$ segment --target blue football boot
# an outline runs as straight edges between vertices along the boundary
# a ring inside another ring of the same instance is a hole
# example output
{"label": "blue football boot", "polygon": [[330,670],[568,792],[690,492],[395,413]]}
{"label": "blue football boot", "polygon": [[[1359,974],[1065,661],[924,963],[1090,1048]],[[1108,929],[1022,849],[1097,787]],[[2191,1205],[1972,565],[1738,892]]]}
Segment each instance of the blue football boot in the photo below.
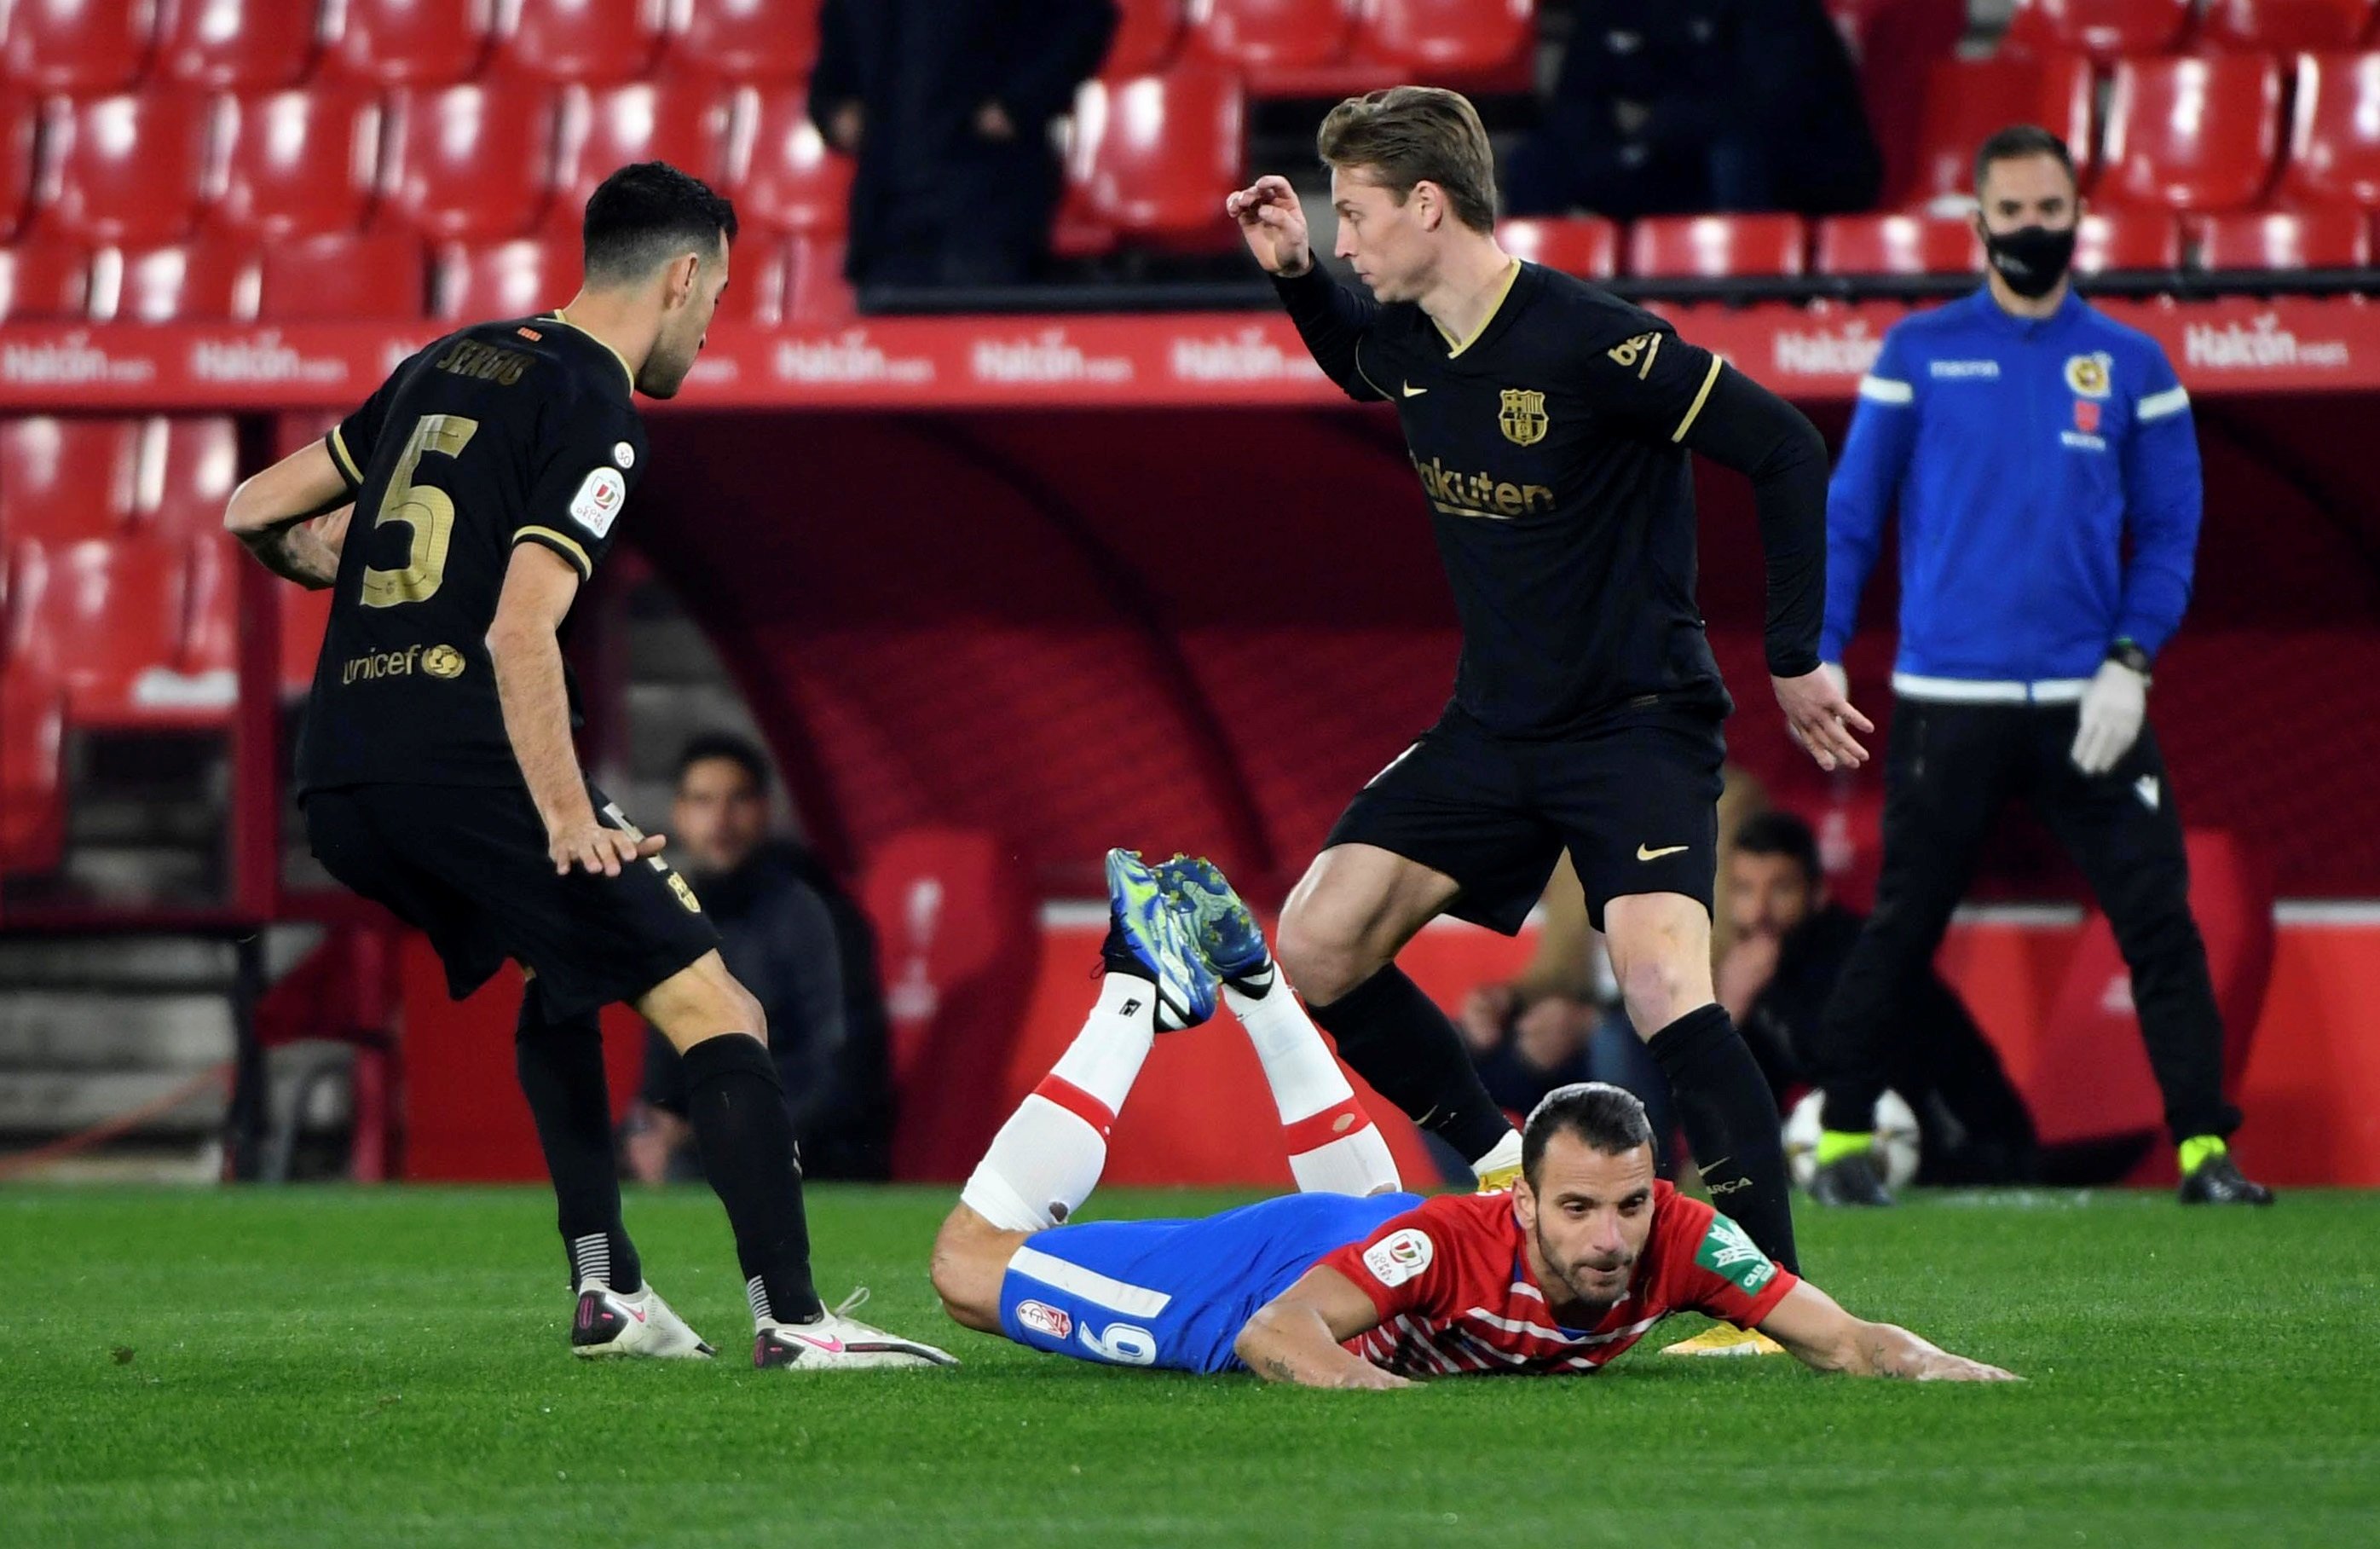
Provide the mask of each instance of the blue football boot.
{"label": "blue football boot", "polygon": [[1252,912],[1216,865],[1206,858],[1178,856],[1156,868],[1160,885],[1181,901],[1194,919],[1198,948],[1218,977],[1234,982],[1262,978],[1273,964],[1268,945]]}
{"label": "blue football boot", "polygon": [[1200,946],[1196,920],[1189,907],[1168,896],[1156,871],[1145,864],[1137,852],[1115,848],[1106,854],[1106,870],[1111,909],[1111,928],[1101,954],[1109,970],[1148,979],[1154,986],[1158,1001],[1157,1026],[1160,1031],[1179,1031],[1207,1021],[1216,1010],[1220,984]]}

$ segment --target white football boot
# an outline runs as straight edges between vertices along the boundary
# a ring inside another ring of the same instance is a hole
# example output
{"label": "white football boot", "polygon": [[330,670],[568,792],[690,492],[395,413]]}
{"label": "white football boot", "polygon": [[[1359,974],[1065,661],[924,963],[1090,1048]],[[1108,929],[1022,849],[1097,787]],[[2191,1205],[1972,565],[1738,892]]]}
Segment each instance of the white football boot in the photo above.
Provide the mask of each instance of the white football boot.
{"label": "white football boot", "polygon": [[820,1372],[871,1369],[917,1369],[958,1366],[958,1360],[938,1348],[888,1333],[849,1316],[868,1299],[869,1291],[862,1287],[815,1323],[795,1323],[767,1320],[756,1331],[754,1360],[755,1368]]}
{"label": "white football boot", "polygon": [[573,1353],[580,1358],[635,1357],[660,1359],[708,1359],[716,1353],[662,1299],[649,1282],[635,1295],[619,1293],[598,1281],[581,1282],[570,1338]]}

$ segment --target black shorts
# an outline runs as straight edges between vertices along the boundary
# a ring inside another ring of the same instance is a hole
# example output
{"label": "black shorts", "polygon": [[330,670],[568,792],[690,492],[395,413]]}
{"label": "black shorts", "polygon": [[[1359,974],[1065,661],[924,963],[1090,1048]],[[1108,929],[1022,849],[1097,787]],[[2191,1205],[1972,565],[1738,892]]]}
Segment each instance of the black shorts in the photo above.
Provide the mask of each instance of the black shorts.
{"label": "black shorts", "polygon": [[[427,934],[445,967],[450,993],[458,1001],[478,989],[509,958],[530,969],[547,1017],[565,1018],[613,1002],[631,1002],[719,945],[720,937],[688,885],[659,857],[625,865],[616,879],[578,870],[557,876],[542,823],[525,788],[379,784],[310,791],[302,801],[312,852],[339,882]],[[631,827],[619,810],[590,784],[589,796],[607,826]]]}
{"label": "black shorts", "polygon": [[1416,861],[1453,878],[1463,889],[1446,912],[1510,935],[1516,933],[1541,896],[1560,853],[1567,848],[1584,887],[1591,923],[1601,930],[1606,902],[1616,896],[1663,892],[1685,895],[1711,907],[1716,870],[1717,809],[1725,749],[1718,718],[1710,713],[1654,703],[1627,706],[1579,735],[1547,741],[1498,738],[1455,707],[1370,782],[1336,823],[1326,844],[1365,843]]}

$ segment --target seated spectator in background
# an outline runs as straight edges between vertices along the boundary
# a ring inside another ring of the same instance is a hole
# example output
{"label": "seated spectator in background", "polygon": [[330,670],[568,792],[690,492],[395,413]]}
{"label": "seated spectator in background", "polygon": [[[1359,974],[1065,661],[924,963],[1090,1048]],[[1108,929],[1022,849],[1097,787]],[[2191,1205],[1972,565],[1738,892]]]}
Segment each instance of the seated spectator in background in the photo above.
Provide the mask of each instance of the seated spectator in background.
{"label": "seated spectator in background", "polygon": [[[1717,995],[1741,1030],[1782,1104],[1795,1089],[1810,1084],[1822,1010],[1860,933],[1864,917],[1830,900],[1810,826],[1791,813],[1770,811],[1745,821],[1725,858],[1726,897],[1734,936],[1717,970]],[[2010,1183],[2033,1177],[2036,1140],[2030,1115],[1990,1045],[1954,991],[1929,970],[1901,1013],[1887,1079],[1918,1116],[1922,1135],[1921,1183]]]}
{"label": "seated spectator in background", "polygon": [[1119,15],[1112,0],[826,0],[820,17],[820,55],[810,81],[810,115],[831,146],[858,160],[851,198],[847,275],[855,283],[918,287],[1008,285],[1027,281],[1046,250],[1060,192],[1060,170],[1050,129],[1106,54]]}
{"label": "seated spectator in background", "polygon": [[1883,170],[1855,67],[1821,0],[1578,0],[1563,60],[1540,128],[1510,155],[1503,182],[1508,214],[1561,214],[1579,208],[1623,220],[1645,214],[1785,211],[1814,214],[1864,211],[1878,196]]}
{"label": "seated spectator in background", "polygon": [[[871,932],[863,914],[806,849],[769,834],[770,774],[760,749],[738,736],[710,733],[692,738],[681,753],[669,836],[672,852],[722,936],[721,951],[730,970],[761,1004],[806,1175],[815,1177],[879,1178],[888,1176],[892,1107],[888,1074],[888,1033]],[[625,1152],[632,1174],[647,1183],[700,1176],[686,1119],[682,1061],[658,1031],[649,1033],[642,1092],[626,1122]]]}

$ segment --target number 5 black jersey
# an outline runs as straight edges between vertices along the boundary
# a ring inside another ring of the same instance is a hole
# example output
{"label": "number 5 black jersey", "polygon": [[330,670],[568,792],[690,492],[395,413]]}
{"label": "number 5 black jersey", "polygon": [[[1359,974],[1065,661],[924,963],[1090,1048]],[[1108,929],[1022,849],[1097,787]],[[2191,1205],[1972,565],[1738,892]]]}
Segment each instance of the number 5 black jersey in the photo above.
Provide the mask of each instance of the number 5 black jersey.
{"label": "number 5 black jersey", "polygon": [[382,782],[483,787],[517,785],[522,777],[505,730],[486,643],[514,547],[533,543],[553,551],[588,579],[609,548],[620,514],[647,458],[627,363],[609,347],[556,314],[473,325],[443,338],[403,363],[370,399],[327,435],[329,450],[356,495],[297,762],[301,791]]}

